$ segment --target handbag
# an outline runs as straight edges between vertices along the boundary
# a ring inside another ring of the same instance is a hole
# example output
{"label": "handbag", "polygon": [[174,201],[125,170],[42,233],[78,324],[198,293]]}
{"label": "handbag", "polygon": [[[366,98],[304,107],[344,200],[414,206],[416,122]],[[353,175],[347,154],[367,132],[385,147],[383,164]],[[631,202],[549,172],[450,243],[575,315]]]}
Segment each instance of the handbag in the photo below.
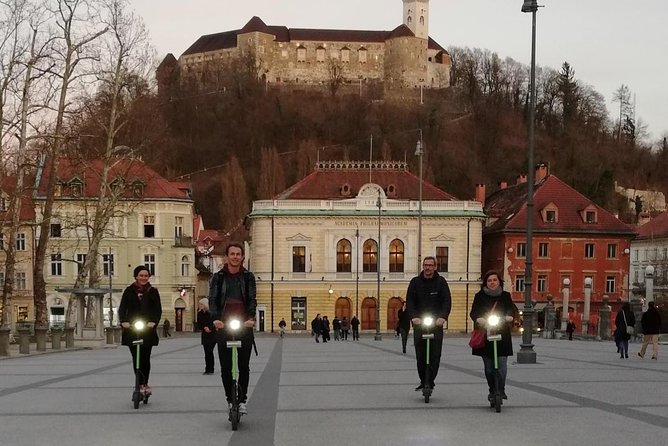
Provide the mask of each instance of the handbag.
{"label": "handbag", "polygon": [[[469,346],[473,349],[479,349],[484,347],[486,342],[486,329],[472,329],[471,336],[469,342]],[[497,302],[495,302],[490,312],[493,312],[496,306]]]}
{"label": "handbag", "polygon": [[624,320],[626,329],[626,333],[629,335],[633,335],[635,331],[634,328],[634,326],[629,325],[626,320],[625,313],[622,309],[622,313]]}

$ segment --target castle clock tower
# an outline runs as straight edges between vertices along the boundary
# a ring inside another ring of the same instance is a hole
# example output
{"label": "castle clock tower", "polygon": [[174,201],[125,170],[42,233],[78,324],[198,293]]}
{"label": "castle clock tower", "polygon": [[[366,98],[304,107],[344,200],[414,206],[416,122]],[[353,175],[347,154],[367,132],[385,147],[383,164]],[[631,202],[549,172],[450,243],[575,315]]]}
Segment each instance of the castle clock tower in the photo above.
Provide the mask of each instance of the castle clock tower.
{"label": "castle clock tower", "polygon": [[414,33],[417,38],[428,39],[429,35],[429,0],[403,0],[403,23]]}

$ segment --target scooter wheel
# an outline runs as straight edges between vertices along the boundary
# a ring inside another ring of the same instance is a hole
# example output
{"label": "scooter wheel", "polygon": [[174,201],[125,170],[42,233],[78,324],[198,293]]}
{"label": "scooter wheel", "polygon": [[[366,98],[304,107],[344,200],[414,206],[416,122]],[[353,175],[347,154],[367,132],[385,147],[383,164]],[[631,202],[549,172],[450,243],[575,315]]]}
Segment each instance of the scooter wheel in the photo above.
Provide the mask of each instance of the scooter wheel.
{"label": "scooter wheel", "polygon": [[139,408],[140,397],[140,393],[138,391],[134,391],[133,394],[132,398],[134,410]]}
{"label": "scooter wheel", "polygon": [[234,408],[230,410],[229,415],[229,420],[231,423],[233,432],[234,430],[235,432],[238,428],[240,420],[240,414],[238,410],[238,408]]}
{"label": "scooter wheel", "polygon": [[494,407],[496,412],[499,413],[501,412],[502,399],[500,395],[501,394],[496,394],[495,397],[494,403]]}

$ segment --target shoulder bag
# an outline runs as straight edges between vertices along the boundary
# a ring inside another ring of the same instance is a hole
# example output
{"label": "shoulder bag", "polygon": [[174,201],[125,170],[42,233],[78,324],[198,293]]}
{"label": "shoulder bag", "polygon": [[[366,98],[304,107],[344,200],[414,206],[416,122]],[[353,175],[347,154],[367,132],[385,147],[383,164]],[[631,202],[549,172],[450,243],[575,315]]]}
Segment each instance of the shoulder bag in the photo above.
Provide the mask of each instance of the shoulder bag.
{"label": "shoulder bag", "polygon": [[626,319],[624,310],[622,310],[622,313],[624,320],[626,328],[626,333],[629,335],[633,335],[634,333],[634,327],[628,324]]}
{"label": "shoulder bag", "polygon": [[[486,342],[486,329],[472,329],[471,336],[469,342],[469,346],[473,349],[480,349],[484,347]],[[497,302],[495,302],[490,312],[493,312],[496,306]]]}

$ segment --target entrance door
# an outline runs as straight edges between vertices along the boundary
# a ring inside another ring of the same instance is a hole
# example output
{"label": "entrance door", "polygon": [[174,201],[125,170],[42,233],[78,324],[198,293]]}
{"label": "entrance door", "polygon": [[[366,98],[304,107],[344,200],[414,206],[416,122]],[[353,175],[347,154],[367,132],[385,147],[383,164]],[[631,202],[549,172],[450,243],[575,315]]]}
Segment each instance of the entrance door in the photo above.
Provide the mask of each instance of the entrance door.
{"label": "entrance door", "polygon": [[258,331],[260,332],[264,332],[265,330],[265,309],[258,309]]}
{"label": "entrance door", "polygon": [[183,308],[176,308],[175,311],[175,319],[176,317],[175,325],[175,329],[178,333],[179,332],[183,331]]}
{"label": "entrance door", "polygon": [[351,319],[350,308],[350,300],[345,297],[341,297],[336,301],[335,308],[335,315],[338,319],[342,319],[345,317],[348,321]]}
{"label": "entrance door", "polygon": [[374,298],[368,297],[362,301],[361,316],[361,330],[370,330],[375,329],[376,321],[376,303]]}

